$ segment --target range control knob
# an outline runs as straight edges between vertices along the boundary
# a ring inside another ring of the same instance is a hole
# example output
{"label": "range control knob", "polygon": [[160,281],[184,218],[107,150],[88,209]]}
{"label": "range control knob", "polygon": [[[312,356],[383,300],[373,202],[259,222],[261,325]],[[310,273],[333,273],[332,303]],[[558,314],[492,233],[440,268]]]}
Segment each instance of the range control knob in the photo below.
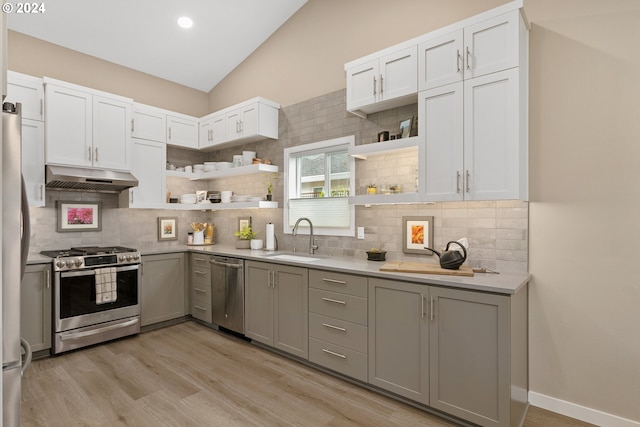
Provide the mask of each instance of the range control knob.
{"label": "range control knob", "polygon": [[132,256],[133,260],[135,260],[136,261],[140,259],[140,257],[138,253],[136,253]]}
{"label": "range control knob", "polygon": [[124,255],[120,255],[119,257],[119,261],[121,262],[125,262],[126,260],[126,256]]}
{"label": "range control knob", "polygon": [[75,267],[78,267],[82,266],[83,262],[82,258],[78,258],[74,260],[74,263]]}
{"label": "range control knob", "polygon": [[73,267],[74,265],[74,261],[72,260],[67,260],[65,263],[66,267],[69,268]]}
{"label": "range control knob", "polygon": [[60,269],[64,267],[65,266],[65,262],[61,260],[58,260],[56,263],[56,267],[60,268]]}

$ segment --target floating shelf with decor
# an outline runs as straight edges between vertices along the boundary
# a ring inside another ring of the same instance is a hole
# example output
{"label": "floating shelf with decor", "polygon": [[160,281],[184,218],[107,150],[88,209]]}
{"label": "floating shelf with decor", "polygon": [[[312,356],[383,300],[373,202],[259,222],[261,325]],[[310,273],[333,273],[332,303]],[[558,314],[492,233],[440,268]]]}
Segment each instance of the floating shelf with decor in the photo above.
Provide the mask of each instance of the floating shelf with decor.
{"label": "floating shelf with decor", "polygon": [[273,209],[278,208],[278,202],[272,201],[259,201],[255,202],[242,202],[220,203],[210,203],[210,202],[194,204],[166,203],[156,208],[171,210],[210,211],[241,209]]}
{"label": "floating shelf with decor", "polygon": [[245,166],[235,167],[226,169],[207,172],[194,173],[173,171],[167,170],[166,172],[166,176],[171,177],[185,178],[191,180],[205,180],[230,177],[253,174],[264,173],[277,173],[279,170],[278,166],[263,164],[254,164]]}
{"label": "floating shelf with decor", "polygon": [[412,192],[405,192],[407,193],[387,194],[363,195],[349,196],[349,203],[355,205],[368,205],[391,204],[404,204],[421,203],[418,196],[418,193]]}
{"label": "floating shelf with decor", "polygon": [[354,146],[349,148],[349,155],[358,159],[366,160],[370,156],[416,150],[416,156],[418,151],[419,140],[418,136],[386,141]]}

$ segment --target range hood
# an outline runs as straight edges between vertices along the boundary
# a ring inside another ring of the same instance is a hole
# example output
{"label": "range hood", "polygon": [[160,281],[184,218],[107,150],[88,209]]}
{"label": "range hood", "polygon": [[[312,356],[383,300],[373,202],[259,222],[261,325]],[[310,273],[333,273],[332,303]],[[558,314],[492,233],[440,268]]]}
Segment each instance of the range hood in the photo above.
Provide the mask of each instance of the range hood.
{"label": "range hood", "polygon": [[46,165],[46,188],[49,189],[92,192],[118,193],[124,190],[138,185],[138,180],[129,172],[103,170],[88,168],[51,165]]}

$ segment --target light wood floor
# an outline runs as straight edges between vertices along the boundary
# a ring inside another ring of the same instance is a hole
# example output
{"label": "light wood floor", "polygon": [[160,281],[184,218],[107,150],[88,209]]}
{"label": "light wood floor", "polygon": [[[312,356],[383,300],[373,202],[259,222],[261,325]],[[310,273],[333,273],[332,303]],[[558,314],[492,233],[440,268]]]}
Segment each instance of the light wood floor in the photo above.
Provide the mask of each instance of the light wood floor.
{"label": "light wood floor", "polygon": [[[438,426],[453,426],[453,424],[414,408],[356,386],[227,335],[219,333],[194,322],[187,322],[79,351],[35,361],[23,378],[22,405],[22,426],[154,426]],[[525,427],[588,426],[583,423],[533,407],[529,410]]]}

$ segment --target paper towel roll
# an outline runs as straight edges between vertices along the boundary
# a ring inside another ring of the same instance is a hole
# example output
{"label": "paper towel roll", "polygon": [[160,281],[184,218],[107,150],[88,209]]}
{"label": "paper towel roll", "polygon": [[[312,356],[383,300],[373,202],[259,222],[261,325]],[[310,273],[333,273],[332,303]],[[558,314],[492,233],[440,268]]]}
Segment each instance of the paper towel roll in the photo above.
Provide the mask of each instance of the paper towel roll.
{"label": "paper towel roll", "polygon": [[266,250],[275,250],[275,231],[274,224],[270,223],[269,222],[266,226],[266,230],[265,234],[266,238]]}

